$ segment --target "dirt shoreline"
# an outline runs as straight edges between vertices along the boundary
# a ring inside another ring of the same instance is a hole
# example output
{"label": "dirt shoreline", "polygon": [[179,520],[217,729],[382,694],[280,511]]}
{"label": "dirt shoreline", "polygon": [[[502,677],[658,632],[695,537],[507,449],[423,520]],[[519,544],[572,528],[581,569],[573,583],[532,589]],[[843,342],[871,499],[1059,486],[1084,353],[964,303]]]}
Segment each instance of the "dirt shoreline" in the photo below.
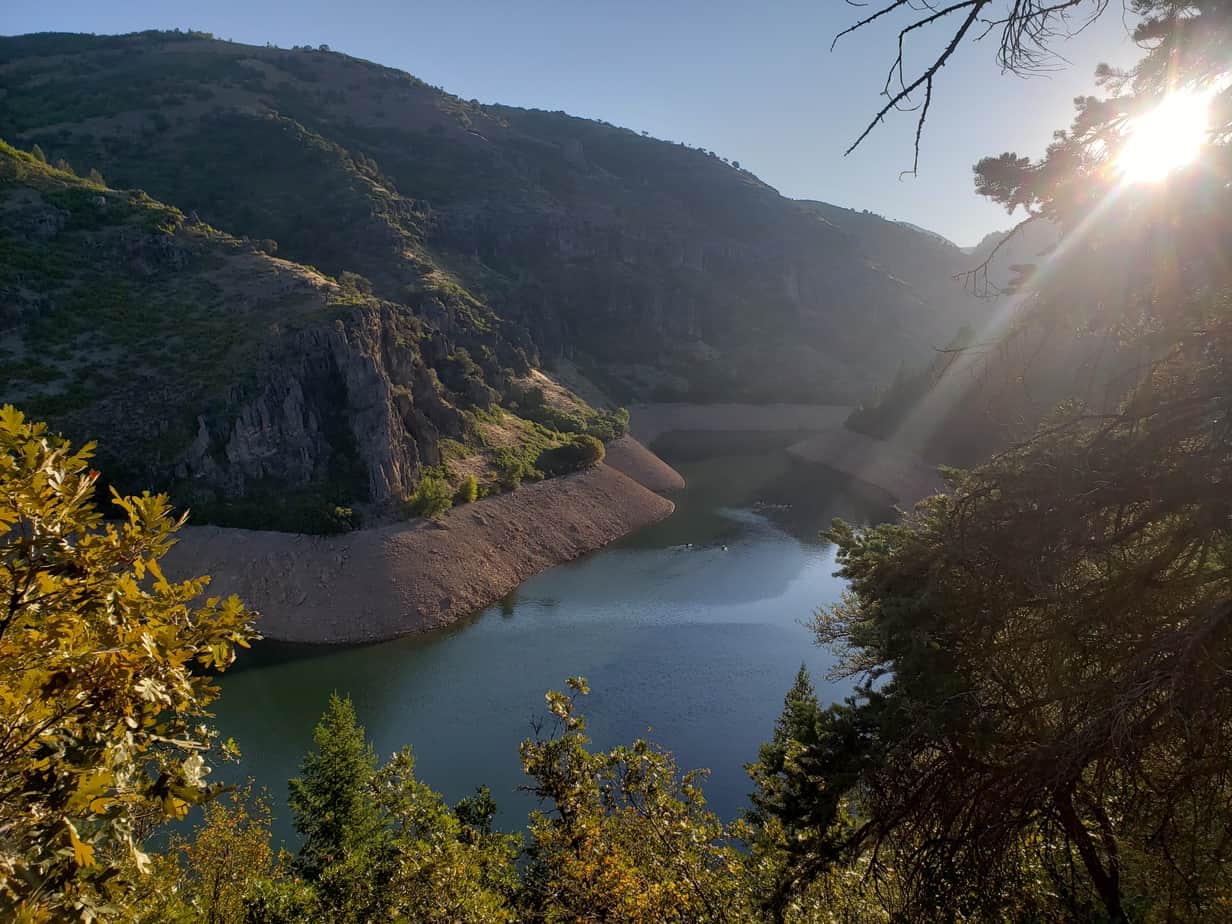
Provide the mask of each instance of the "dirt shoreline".
{"label": "dirt shoreline", "polygon": [[212,575],[210,594],[235,594],[262,614],[258,627],[267,639],[306,644],[351,644],[385,640],[444,627],[490,606],[535,574],[593,551],[641,527],[668,517],[675,504],[639,482],[643,480],[660,490],[684,485],[680,475],[630,437],[613,442],[612,463],[534,484],[449,511],[439,524],[421,520],[327,537],[204,526],[186,528],[164,563],[169,576]]}
{"label": "dirt shoreline", "polygon": [[[235,594],[261,613],[260,629],[267,638],[285,642],[328,645],[373,642],[439,629],[491,606],[533,575],[593,551],[641,527],[668,517],[675,505],[659,493],[684,487],[681,475],[631,435],[609,443],[605,463],[587,471],[523,486],[518,490],[453,509],[438,523],[419,520],[328,537],[203,526],[186,528],[164,564],[170,576],[212,575],[211,594]],[[892,503],[908,506],[942,487],[936,472],[916,456],[892,445],[842,428],[848,408],[814,405],[644,405],[633,410],[633,433],[647,442],[667,433],[744,432],[806,432],[810,435],[787,449],[797,461],[829,467],[884,492]]]}
{"label": "dirt shoreline", "polygon": [[798,461],[821,465],[881,490],[890,496],[892,503],[909,509],[924,498],[943,491],[945,486],[935,467],[911,453],[892,444],[843,428],[835,428],[788,447],[787,453]]}
{"label": "dirt shoreline", "polygon": [[934,467],[904,447],[846,429],[843,424],[852,408],[832,405],[784,404],[755,405],[741,404],[680,404],[635,405],[630,414],[633,433],[648,446],[668,434],[687,439],[689,433],[700,437],[717,433],[761,435],[778,431],[809,435],[787,447],[788,454],[801,463],[819,465],[860,481],[888,499],[888,503],[910,508],[918,501],[945,488]]}

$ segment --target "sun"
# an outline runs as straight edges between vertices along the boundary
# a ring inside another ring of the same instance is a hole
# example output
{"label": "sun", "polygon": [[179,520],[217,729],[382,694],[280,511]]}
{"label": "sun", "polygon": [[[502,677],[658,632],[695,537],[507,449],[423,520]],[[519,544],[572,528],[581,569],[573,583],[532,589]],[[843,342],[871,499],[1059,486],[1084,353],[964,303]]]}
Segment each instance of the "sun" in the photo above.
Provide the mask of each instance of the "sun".
{"label": "sun", "polygon": [[1127,182],[1136,183],[1160,182],[1175,170],[1192,162],[1197,156],[1207,136],[1210,94],[1179,91],[1167,96],[1157,108],[1129,122],[1129,138],[1115,161],[1117,168]]}

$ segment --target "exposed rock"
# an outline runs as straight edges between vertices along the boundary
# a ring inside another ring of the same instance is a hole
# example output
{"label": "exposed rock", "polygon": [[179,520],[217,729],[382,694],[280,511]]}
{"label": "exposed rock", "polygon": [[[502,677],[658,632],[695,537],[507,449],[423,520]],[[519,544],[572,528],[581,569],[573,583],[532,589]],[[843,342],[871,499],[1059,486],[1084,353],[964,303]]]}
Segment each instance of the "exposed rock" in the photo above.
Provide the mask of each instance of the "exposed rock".
{"label": "exposed rock", "polygon": [[397,324],[388,306],[360,311],[348,324],[304,330],[277,344],[260,362],[256,396],[210,425],[202,418],[198,435],[178,467],[187,476],[208,480],[235,496],[244,493],[247,479],[274,478],[298,485],[324,477],[334,453],[353,453],[362,466],[371,502],[384,504],[412,493],[421,467],[439,462],[437,446],[441,434],[460,435],[462,424],[458,410],[444,400],[431,373],[405,349],[392,354],[383,347],[384,332]]}

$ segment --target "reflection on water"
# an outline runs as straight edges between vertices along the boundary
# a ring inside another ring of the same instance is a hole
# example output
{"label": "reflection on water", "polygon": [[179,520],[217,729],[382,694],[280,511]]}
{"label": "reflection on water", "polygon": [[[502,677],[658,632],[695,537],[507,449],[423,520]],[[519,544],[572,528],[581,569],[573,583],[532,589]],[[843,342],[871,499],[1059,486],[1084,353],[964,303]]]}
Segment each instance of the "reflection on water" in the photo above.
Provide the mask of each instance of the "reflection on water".
{"label": "reflection on water", "polygon": [[[843,484],[794,471],[781,452],[681,464],[690,486],[677,496],[677,514],[587,558],[539,575],[477,618],[430,638],[410,639],[366,647],[292,652],[270,648],[224,679],[217,722],[246,751],[243,766],[224,770],[227,777],[251,775],[271,792],[278,809],[278,834],[292,836],[283,802],[286,782],[311,744],[311,730],[332,690],[350,694],[382,757],[408,742],[415,749],[420,777],[454,801],[486,782],[502,808],[498,821],[507,828],[521,827],[530,804],[518,763],[517,746],[543,708],[543,692],[573,674],[588,677],[593,693],[583,704],[596,745],[606,746],[644,735],[675,751],[681,766],[712,769],[706,792],[712,808],[729,819],[744,806],[749,784],[742,766],[755,758],[758,746],[770,733],[785,693],[802,661],[809,665],[823,697],[839,699],[846,690],[824,682],[830,655],[814,646],[804,623],[818,606],[835,601],[843,588],[833,574],[833,552],[816,536],[835,514],[862,521],[881,512],[852,496]],[[758,510],[786,503],[808,511],[808,522],[788,516],[790,533]]]}

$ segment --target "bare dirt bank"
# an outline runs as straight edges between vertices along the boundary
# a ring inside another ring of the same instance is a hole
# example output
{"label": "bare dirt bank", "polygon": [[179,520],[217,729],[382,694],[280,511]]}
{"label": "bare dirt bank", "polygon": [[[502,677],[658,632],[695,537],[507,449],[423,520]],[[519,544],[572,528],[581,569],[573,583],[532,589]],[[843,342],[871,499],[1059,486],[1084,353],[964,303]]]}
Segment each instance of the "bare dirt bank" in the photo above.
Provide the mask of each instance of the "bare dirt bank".
{"label": "bare dirt bank", "polygon": [[442,627],[490,606],[534,574],[597,549],[638,528],[669,516],[675,505],[605,463],[583,472],[528,485],[515,491],[450,510],[440,524],[422,520],[333,536],[316,536],[202,526],[186,528],[165,562],[169,575],[211,574],[211,593],[236,594],[263,615],[258,626],[267,638],[291,642],[333,644],[383,640]]}
{"label": "bare dirt bank", "polygon": [[748,434],[750,438],[778,432],[791,433],[804,437],[786,449],[798,462],[821,465],[864,483],[891,502],[907,507],[945,487],[934,467],[903,447],[846,429],[843,424],[852,408],[830,405],[784,404],[756,405],[744,404],[655,404],[635,406],[630,413],[634,435],[648,444],[658,440],[667,445],[695,439],[700,442],[716,433]]}
{"label": "bare dirt bank", "polygon": [[944,485],[935,468],[915,455],[892,444],[843,428],[834,428],[788,447],[788,454],[799,461],[819,464],[882,490],[898,505],[909,508],[921,499],[944,490]]}
{"label": "bare dirt bank", "polygon": [[841,426],[852,409],[845,406],[783,403],[758,405],[750,404],[704,404],[664,403],[640,405],[631,408],[631,428],[634,436],[648,446],[660,435],[674,431],[774,431],[778,430],[821,431]]}
{"label": "bare dirt bank", "polygon": [[650,490],[657,492],[677,490],[685,486],[685,479],[673,468],[631,436],[626,435],[606,445],[606,462],[619,471]]}

